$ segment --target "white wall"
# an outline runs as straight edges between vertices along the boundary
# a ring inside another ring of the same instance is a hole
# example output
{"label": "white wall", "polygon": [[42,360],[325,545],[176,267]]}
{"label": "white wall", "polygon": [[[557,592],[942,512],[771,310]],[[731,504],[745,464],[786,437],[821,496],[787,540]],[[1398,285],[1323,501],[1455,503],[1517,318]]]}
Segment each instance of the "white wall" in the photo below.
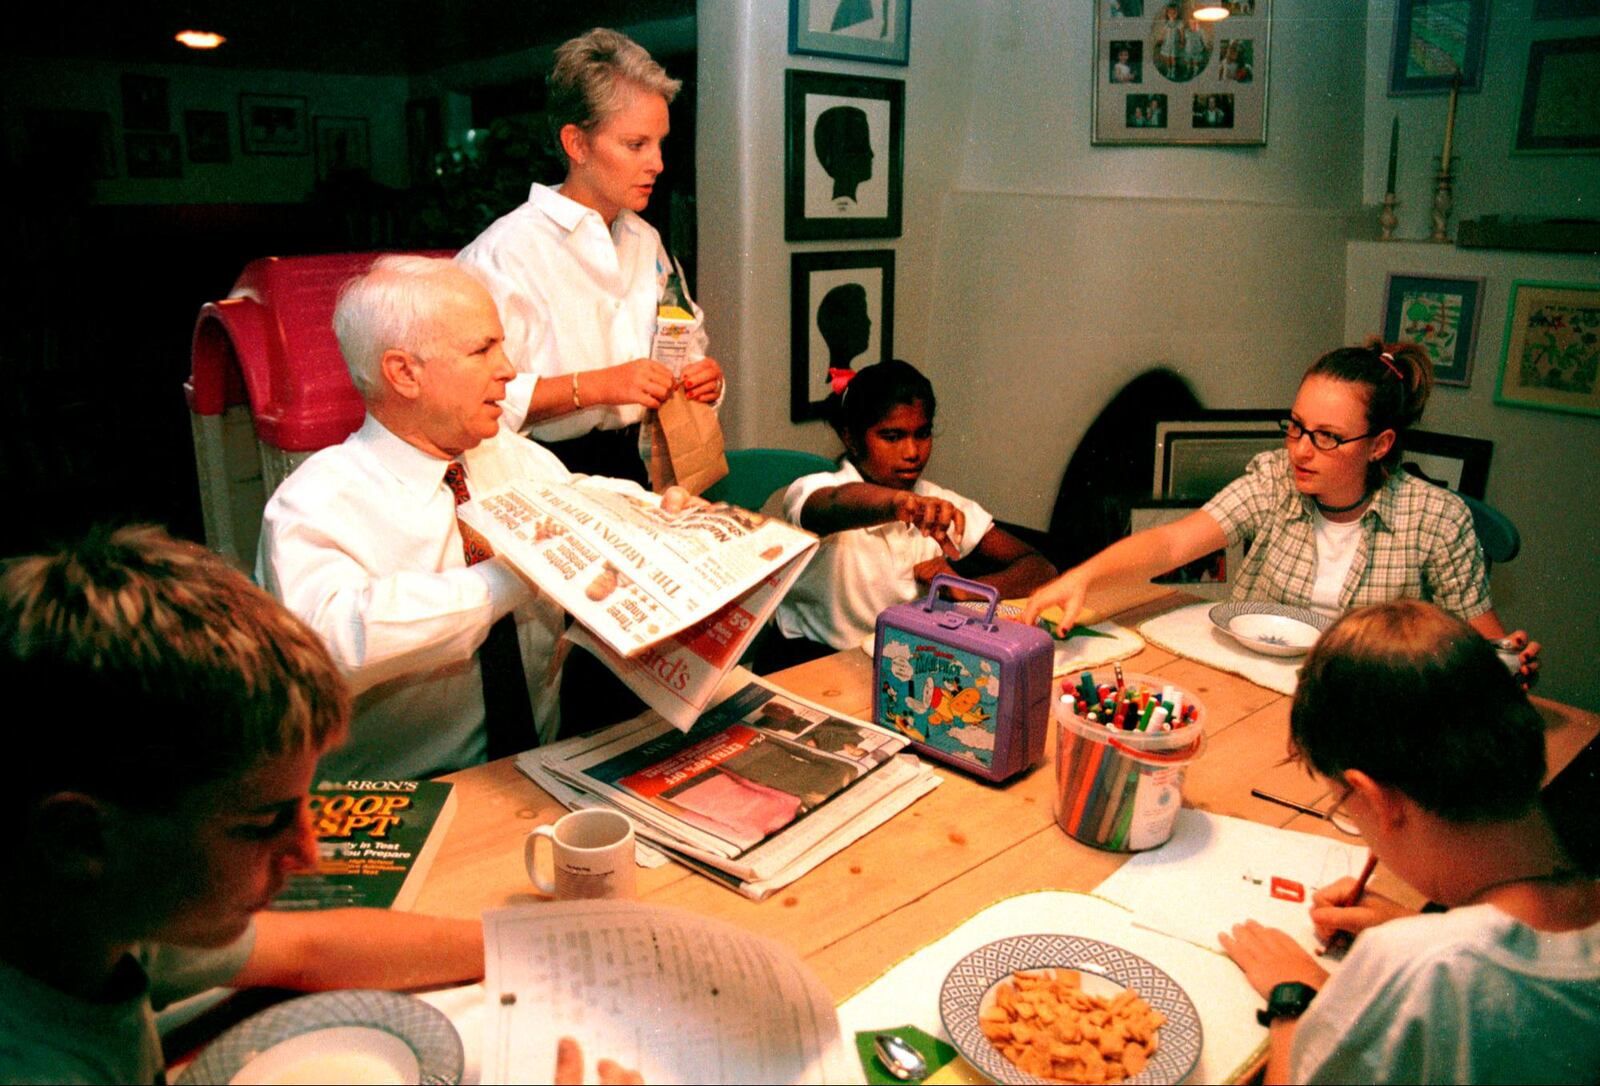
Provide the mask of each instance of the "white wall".
{"label": "white wall", "polygon": [[[373,180],[398,188],[406,184],[404,104],[408,96],[406,77],[351,75],[170,65],[133,65],[37,58],[9,58],[0,78],[0,97],[5,135],[13,147],[21,148],[26,111],[33,109],[99,110],[110,115],[118,177],[96,182],[95,201],[104,204],[298,203],[306,199],[315,184],[315,152],[299,155],[246,155],[240,146],[239,93],[305,96],[308,148],[316,115],[368,118]],[[171,128],[184,148],[181,179],[127,178],[123,138],[120,76],[125,72],[167,78]],[[206,164],[188,162],[184,124],[184,110],[220,110],[228,115],[231,162]]]}
{"label": "white wall", "polygon": [[[1128,377],[1158,362],[1181,366],[1211,404],[1239,406],[1287,402],[1299,372],[1343,333],[1342,258],[1360,191],[1360,66],[1327,62],[1331,54],[1361,55],[1365,43],[1361,5],[1345,5],[1335,17],[1317,0],[1278,0],[1274,22],[1268,146],[1261,148],[1090,147],[1091,5],[993,0],[913,5],[909,68],[788,55],[785,5],[753,0],[706,0],[699,8],[701,291],[716,352],[737,375],[724,416],[733,446],[776,445],[834,453],[837,441],[822,423],[789,423],[789,253],[803,250],[893,248],[897,255],[895,352],[929,372],[944,403],[930,476],[981,499],[1003,518],[1043,526],[1067,458],[1095,412]],[[866,74],[906,81],[904,237],[879,241],[795,244],[783,241],[783,71],[789,68]]]}
{"label": "white wall", "polygon": [[[1492,214],[1543,217],[1600,217],[1600,155],[1512,153],[1531,40],[1600,35],[1600,18],[1532,21],[1533,0],[1496,0],[1491,4],[1482,90],[1459,96],[1452,155],[1455,160],[1453,223]],[[1448,95],[1387,97],[1397,0],[1371,0],[1366,40],[1365,90],[1367,138],[1363,158],[1362,188],[1365,202],[1375,205],[1383,200],[1392,119],[1400,117],[1400,135],[1396,190],[1400,202],[1397,238],[1427,238],[1431,231],[1430,211],[1447,112]]]}

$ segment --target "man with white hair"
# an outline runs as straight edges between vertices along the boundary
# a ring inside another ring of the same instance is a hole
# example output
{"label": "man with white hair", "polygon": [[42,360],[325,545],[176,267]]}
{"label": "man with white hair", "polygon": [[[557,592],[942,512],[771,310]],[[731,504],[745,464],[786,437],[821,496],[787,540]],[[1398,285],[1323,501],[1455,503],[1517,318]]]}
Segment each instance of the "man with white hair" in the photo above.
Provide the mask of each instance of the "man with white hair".
{"label": "man with white hair", "polygon": [[[340,348],[367,409],[363,425],[345,441],[312,456],[278,487],[265,510],[257,567],[258,581],[321,635],[349,684],[354,704],[349,740],[318,766],[321,777],[426,777],[534,746],[557,732],[559,669],[553,649],[565,623],[560,605],[542,595],[456,516],[456,504],[508,482],[537,479],[645,494],[634,482],[572,475],[552,453],[499,427],[506,384],[516,373],[502,350],[503,331],[494,303],[474,273],[451,260],[387,255],[343,288],[332,319]],[[664,499],[675,506],[687,496],[680,490]]]}

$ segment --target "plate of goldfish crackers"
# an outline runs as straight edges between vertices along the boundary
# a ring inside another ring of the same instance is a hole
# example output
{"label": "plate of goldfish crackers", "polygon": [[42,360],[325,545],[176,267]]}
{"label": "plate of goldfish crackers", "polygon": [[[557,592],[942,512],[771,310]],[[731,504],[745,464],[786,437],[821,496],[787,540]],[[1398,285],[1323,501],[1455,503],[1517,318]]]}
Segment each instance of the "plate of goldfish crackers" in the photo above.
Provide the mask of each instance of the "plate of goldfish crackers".
{"label": "plate of goldfish crackers", "polygon": [[948,974],[940,992],[940,1012],[945,1031],[964,1058],[985,1076],[999,1083],[1179,1083],[1194,1069],[1201,1051],[1202,1030],[1197,1011],[1186,993],[1167,973],[1141,957],[1101,941],[1074,935],[1032,934],[992,942],[968,954]]}

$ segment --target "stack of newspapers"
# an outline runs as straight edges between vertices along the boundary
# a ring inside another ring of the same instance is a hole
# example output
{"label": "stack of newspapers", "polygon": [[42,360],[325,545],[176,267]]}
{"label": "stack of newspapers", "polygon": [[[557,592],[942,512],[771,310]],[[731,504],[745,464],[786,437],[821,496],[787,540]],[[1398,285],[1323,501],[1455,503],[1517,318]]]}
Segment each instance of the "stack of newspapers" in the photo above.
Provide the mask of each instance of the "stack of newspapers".
{"label": "stack of newspapers", "polygon": [[939,784],[939,777],[905,749],[907,738],[863,721],[841,717],[738,668],[727,674],[711,706],[685,733],[653,712],[593,733],[527,752],[517,758],[518,768],[569,808],[609,806],[629,814],[642,838],[665,853],[757,901],[784,886],[902,810]]}
{"label": "stack of newspapers", "polygon": [[668,513],[656,497],[591,476],[571,484],[515,482],[490,490],[458,510],[522,574],[560,603],[577,621],[566,637],[597,655],[654,710],[633,720],[523,754],[518,767],[568,807],[609,805],[631,816],[641,837],[658,849],[758,900],[817,865],[936,786],[939,778],[905,749],[907,738],[794,697],[737,667],[743,652],[816,550],[816,537],[781,520],[724,504],[704,504]]}

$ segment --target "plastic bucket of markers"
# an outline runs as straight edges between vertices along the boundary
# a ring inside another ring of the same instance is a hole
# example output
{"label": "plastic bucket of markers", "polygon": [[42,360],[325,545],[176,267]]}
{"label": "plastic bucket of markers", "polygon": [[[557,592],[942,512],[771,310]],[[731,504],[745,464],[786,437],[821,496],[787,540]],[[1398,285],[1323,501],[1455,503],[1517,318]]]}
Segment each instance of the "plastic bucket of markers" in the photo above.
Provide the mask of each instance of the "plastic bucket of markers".
{"label": "plastic bucket of markers", "polygon": [[[1173,834],[1179,809],[1185,768],[1204,752],[1206,709],[1188,690],[1152,677],[1130,673],[1123,676],[1126,687],[1159,690],[1174,685],[1186,705],[1196,706],[1196,720],[1170,731],[1111,730],[1104,723],[1090,722],[1076,712],[1075,698],[1061,696],[1077,687],[1075,676],[1058,680],[1053,688],[1052,713],[1056,734],[1054,814],[1060,828],[1077,841],[1101,849],[1124,852],[1142,851],[1163,845]],[[1094,674],[1096,684],[1114,685],[1113,674]]]}

